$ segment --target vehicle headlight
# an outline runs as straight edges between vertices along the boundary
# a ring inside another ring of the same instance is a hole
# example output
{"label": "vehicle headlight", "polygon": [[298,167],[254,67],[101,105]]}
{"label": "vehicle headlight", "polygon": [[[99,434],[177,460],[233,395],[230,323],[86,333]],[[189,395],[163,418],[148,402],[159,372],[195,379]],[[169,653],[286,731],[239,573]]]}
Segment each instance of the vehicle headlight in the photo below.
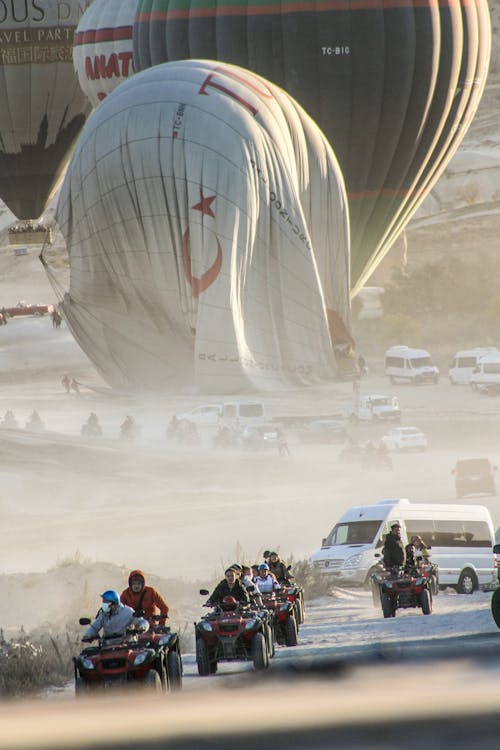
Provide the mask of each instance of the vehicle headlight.
{"label": "vehicle headlight", "polygon": [[250,630],[256,627],[259,623],[257,619],[250,619],[245,625],[245,630]]}
{"label": "vehicle headlight", "polygon": [[145,652],[140,652],[140,653],[136,655],[133,661],[134,666],[138,666],[142,664],[147,660],[148,656],[149,655]]}
{"label": "vehicle headlight", "polygon": [[204,621],[200,623],[200,628],[207,632],[212,632],[213,630],[212,625],[208,622]]}
{"label": "vehicle headlight", "polygon": [[346,560],[344,564],[344,568],[352,568],[359,567],[360,564],[362,559],[362,555],[363,554],[359,553],[350,557]]}
{"label": "vehicle headlight", "polygon": [[167,634],[160,637],[159,641],[158,639],[158,644],[159,646],[163,646],[168,644],[171,638],[171,634]]}
{"label": "vehicle headlight", "polygon": [[289,602],[285,603],[280,604],[279,609],[280,612],[283,612],[288,610],[291,608]]}
{"label": "vehicle headlight", "polygon": [[83,658],[81,662],[82,667],[87,670],[91,670],[95,668],[94,664],[91,659],[87,658]]}
{"label": "vehicle headlight", "polygon": [[415,580],[415,585],[420,586],[424,584],[424,580],[426,580],[422,577]]}
{"label": "vehicle headlight", "polygon": [[384,584],[385,587],[389,589],[392,589],[393,585],[392,582],[388,581],[385,581]]}

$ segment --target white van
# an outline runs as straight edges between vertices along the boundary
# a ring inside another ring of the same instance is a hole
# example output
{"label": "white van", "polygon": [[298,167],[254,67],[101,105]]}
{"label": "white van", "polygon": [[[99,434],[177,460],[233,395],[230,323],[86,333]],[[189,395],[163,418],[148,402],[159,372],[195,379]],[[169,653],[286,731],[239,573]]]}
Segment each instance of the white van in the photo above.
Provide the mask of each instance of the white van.
{"label": "white van", "polygon": [[234,426],[245,427],[251,425],[263,424],[265,420],[264,404],[259,401],[241,400],[234,400],[223,403],[220,412],[220,423]]}
{"label": "white van", "polygon": [[421,349],[414,349],[407,346],[393,346],[386,351],[385,356],[385,373],[393,384],[397,379],[408,380],[414,384],[417,383],[429,382],[438,383],[439,377],[439,370],[433,363],[429,353],[425,350]]}
{"label": "white van", "polygon": [[496,347],[477,347],[472,349],[458,351],[454,356],[449,368],[449,380],[452,385],[461,384],[469,384],[471,376],[478,365],[480,359],[485,356],[492,355],[496,355],[500,357],[500,353]]}
{"label": "white van", "polygon": [[321,548],[312,554],[309,561],[321,573],[331,575],[336,585],[353,586],[363,586],[368,584],[369,578],[381,558],[385,535],[389,533],[392,523],[399,522],[402,528],[402,537],[405,545],[413,535],[419,535],[430,550],[430,560],[439,566],[439,587],[453,586],[460,593],[472,593],[475,589],[490,590],[496,587],[497,573],[493,551],[494,533],[492,520],[486,507],[475,505],[429,504],[412,503],[407,499],[386,499],[371,505],[353,507],[344,513],[323,542]]}
{"label": "white van", "polygon": [[469,379],[470,384],[473,390],[479,389],[483,386],[500,383],[500,353],[495,354],[493,353],[480,358]]}

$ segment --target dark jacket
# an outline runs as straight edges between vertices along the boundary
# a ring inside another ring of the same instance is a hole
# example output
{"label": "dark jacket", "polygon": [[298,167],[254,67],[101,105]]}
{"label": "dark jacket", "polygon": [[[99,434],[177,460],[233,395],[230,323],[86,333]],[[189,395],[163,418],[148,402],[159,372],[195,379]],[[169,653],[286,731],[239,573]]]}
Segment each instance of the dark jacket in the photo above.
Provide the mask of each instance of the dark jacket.
{"label": "dark jacket", "polygon": [[406,559],[404,542],[391,532],[386,535],[383,550],[383,562],[386,568],[389,568],[395,566],[404,566]]}
{"label": "dark jacket", "polygon": [[215,605],[220,604],[225,596],[233,596],[237,601],[245,604],[249,604],[249,597],[246,589],[240,580],[236,580],[232,589],[224,578],[215,588],[209,598],[207,603]]}
{"label": "dark jacket", "polygon": [[284,562],[280,558],[274,563],[268,560],[268,564],[270,569],[270,572],[275,575],[279,583],[287,583],[290,578],[290,573],[287,568]]}

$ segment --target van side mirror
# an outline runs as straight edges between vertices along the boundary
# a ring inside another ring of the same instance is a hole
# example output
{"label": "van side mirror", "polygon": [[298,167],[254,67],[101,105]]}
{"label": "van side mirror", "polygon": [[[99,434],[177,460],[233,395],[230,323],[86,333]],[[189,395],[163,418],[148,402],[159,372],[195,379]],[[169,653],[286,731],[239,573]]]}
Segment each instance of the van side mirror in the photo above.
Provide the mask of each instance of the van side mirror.
{"label": "van side mirror", "polygon": [[376,558],[380,558],[381,556],[381,554],[379,553],[374,553],[374,557]]}
{"label": "van side mirror", "polygon": [[496,544],[493,546],[493,550],[494,554],[500,554],[500,544]]}
{"label": "van side mirror", "polygon": [[323,546],[327,545],[326,544],[326,538],[323,538],[321,544]]}
{"label": "van side mirror", "polygon": [[79,619],[79,624],[83,626],[87,626],[91,624],[91,619],[87,617],[83,617]]}
{"label": "van side mirror", "polygon": [[201,594],[199,595],[205,596],[209,595],[210,592],[206,589],[200,589],[199,593]]}

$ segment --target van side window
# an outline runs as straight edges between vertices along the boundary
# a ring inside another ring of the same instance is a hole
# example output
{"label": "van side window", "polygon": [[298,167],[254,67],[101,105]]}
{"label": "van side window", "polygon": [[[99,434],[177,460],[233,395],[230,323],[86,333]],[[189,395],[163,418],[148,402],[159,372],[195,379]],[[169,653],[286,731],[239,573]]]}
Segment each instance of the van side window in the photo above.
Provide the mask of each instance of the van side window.
{"label": "van side window", "polygon": [[405,364],[405,362],[404,358],[391,356],[387,356],[389,357],[386,357],[386,367],[391,367],[404,368]]}
{"label": "van side window", "polygon": [[458,521],[450,520],[430,521],[406,521],[408,536],[420,535],[427,546],[442,547],[467,547],[490,548],[492,544],[488,524],[480,521]]}

